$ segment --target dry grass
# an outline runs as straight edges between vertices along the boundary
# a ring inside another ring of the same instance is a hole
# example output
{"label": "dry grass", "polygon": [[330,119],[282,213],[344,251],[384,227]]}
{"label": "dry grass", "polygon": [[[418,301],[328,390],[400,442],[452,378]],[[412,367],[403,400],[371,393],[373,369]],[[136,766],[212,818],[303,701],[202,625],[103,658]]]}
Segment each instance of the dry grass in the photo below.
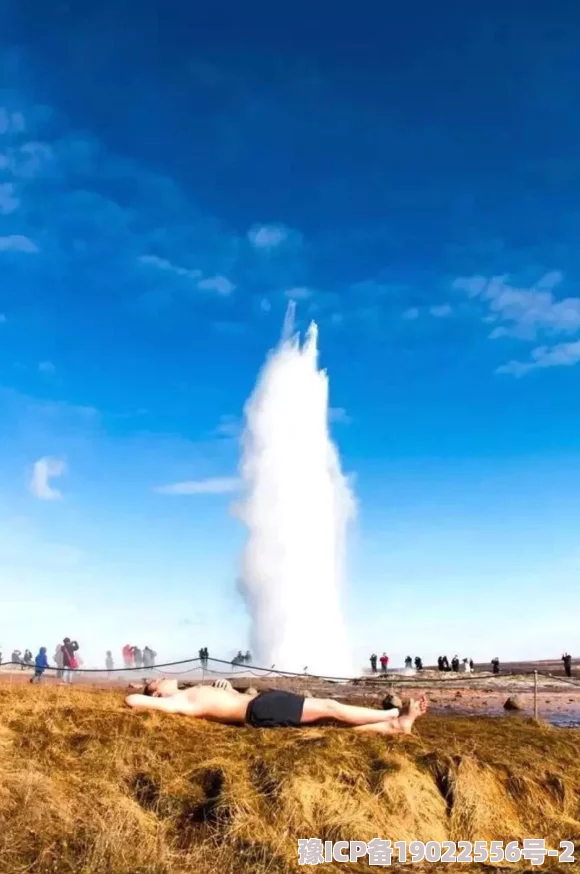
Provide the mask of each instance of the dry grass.
{"label": "dry grass", "polygon": [[[298,837],[368,840],[377,836],[400,840],[506,840],[543,836],[552,847],[565,838],[580,841],[580,730],[558,730],[515,719],[426,717],[416,737],[395,739],[359,735],[337,728],[270,731],[230,728],[152,714],[126,712],[120,694],[52,687],[0,689],[0,871],[4,874],[189,874],[306,871],[296,865]],[[339,870],[356,871],[365,865],[336,864]]]}

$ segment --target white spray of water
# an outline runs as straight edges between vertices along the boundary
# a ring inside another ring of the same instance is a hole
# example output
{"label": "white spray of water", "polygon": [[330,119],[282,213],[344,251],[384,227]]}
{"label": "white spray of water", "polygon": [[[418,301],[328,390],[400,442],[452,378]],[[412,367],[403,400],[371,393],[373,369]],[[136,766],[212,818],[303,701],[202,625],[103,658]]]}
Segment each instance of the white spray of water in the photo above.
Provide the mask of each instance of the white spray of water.
{"label": "white spray of water", "polygon": [[354,512],[354,497],[341,471],[338,453],[329,436],[328,381],[326,373],[318,369],[317,326],[312,322],[303,345],[297,335],[293,335],[294,311],[289,309],[281,342],[269,356],[245,410],[246,417],[241,468],[243,495],[240,514],[250,533],[244,553],[240,586],[251,613],[251,646],[256,663],[283,670],[342,676],[352,675],[352,662],[341,606],[345,567],[347,523]]}

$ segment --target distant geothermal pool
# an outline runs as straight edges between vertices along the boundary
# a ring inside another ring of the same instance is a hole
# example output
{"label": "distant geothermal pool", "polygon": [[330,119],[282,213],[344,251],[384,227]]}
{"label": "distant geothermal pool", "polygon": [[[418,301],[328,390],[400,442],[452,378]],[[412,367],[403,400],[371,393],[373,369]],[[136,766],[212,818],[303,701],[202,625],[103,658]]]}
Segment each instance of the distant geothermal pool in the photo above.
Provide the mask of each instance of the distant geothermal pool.
{"label": "distant geothermal pool", "polygon": [[339,455],[329,433],[329,386],[327,374],[318,368],[317,326],[312,322],[303,341],[294,331],[294,317],[290,308],[280,344],[269,355],[246,406],[241,459],[242,499],[238,510],[249,534],[243,556],[240,586],[251,614],[251,647],[255,663],[281,670],[343,676],[353,676],[353,664],[342,609],[348,521],[354,514],[355,500],[341,469]]}

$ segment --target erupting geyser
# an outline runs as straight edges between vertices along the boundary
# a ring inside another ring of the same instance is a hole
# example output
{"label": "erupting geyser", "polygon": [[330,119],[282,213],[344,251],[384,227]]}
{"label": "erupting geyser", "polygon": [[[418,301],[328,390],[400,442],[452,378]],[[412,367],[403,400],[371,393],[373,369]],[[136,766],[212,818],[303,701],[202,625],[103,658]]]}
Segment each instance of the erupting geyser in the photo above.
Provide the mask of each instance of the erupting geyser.
{"label": "erupting geyser", "polygon": [[347,523],[354,511],[354,498],[341,471],[338,453],[329,436],[328,379],[326,373],[318,369],[317,326],[312,322],[303,345],[293,331],[293,309],[289,309],[284,334],[278,347],[269,356],[246,407],[241,468],[243,491],[240,514],[250,533],[244,553],[240,585],[251,612],[251,648],[257,663],[282,670],[332,675],[350,676],[352,672],[351,655],[341,608]]}

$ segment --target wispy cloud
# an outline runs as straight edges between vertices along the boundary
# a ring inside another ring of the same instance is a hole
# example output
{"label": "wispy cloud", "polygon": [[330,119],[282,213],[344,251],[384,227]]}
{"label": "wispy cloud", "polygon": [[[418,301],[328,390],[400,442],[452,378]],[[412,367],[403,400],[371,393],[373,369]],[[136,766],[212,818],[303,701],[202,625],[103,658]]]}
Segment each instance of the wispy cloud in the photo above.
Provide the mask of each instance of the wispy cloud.
{"label": "wispy cloud", "polygon": [[202,290],[209,291],[214,291],[220,295],[225,296],[229,295],[235,289],[235,285],[226,277],[221,275],[207,278],[198,282],[197,287]]}
{"label": "wispy cloud", "polygon": [[19,134],[24,132],[25,128],[25,122],[23,114],[17,111],[11,112],[5,107],[0,107],[0,135],[11,134]]}
{"label": "wispy cloud", "polygon": [[56,372],[56,366],[52,362],[48,361],[43,361],[39,363],[38,368],[41,373],[48,375],[54,375]]}
{"label": "wispy cloud", "polygon": [[171,495],[210,495],[225,494],[235,492],[239,487],[239,481],[237,478],[225,477],[223,478],[211,478],[200,480],[187,481],[175,483],[157,487],[153,490],[160,494]]}
{"label": "wispy cloud", "polygon": [[47,143],[41,142],[28,142],[10,154],[9,164],[9,168],[15,178],[26,179],[32,179],[41,175],[45,171],[50,169],[55,157],[52,149]]}
{"label": "wispy cloud", "polygon": [[558,344],[552,347],[542,346],[532,349],[530,360],[524,362],[513,360],[508,363],[497,368],[496,373],[520,377],[535,369],[568,366],[572,366],[580,362],[580,341]]}
{"label": "wispy cloud", "polygon": [[7,215],[17,210],[20,204],[20,199],[15,196],[15,187],[13,183],[2,183],[0,186],[0,213]]}
{"label": "wispy cloud", "polygon": [[228,414],[221,416],[220,421],[218,425],[213,432],[215,436],[232,439],[240,436],[242,429],[242,424],[239,418],[232,415]]}
{"label": "wispy cloud", "polygon": [[311,298],[313,294],[312,290],[306,287],[301,286],[288,289],[285,293],[287,298],[298,301],[301,300],[307,300]]}
{"label": "wispy cloud", "polygon": [[330,422],[335,423],[347,425],[351,423],[351,418],[348,414],[345,408],[341,407],[331,407],[329,410],[329,418]]}
{"label": "wispy cloud", "polygon": [[282,225],[269,224],[271,225],[257,225],[251,228],[248,234],[248,239],[253,247],[260,250],[270,250],[276,248],[286,241],[290,232]]}
{"label": "wispy cloud", "polygon": [[0,252],[8,252],[6,251],[20,252],[28,254],[33,254],[38,252],[38,248],[35,243],[26,236],[18,235],[7,235],[9,236],[0,237]]}
{"label": "wispy cloud", "polygon": [[506,276],[498,276],[487,279],[481,276],[460,277],[454,281],[454,288],[465,292],[472,298],[479,299],[486,307],[485,322],[497,322],[490,335],[490,340],[505,337],[532,340],[541,332],[552,335],[576,333],[580,328],[580,298],[571,297],[558,300],[552,291],[564,280],[562,274],[556,270],[545,274],[536,284],[528,288],[517,287],[509,283]]}
{"label": "wispy cloud", "polygon": [[402,313],[402,318],[405,320],[416,320],[419,316],[419,311],[417,307],[409,308]]}
{"label": "wispy cloud", "polygon": [[57,500],[62,498],[61,492],[50,485],[50,480],[54,478],[62,476],[66,471],[66,463],[61,459],[50,457],[43,457],[34,463],[33,470],[29,486],[30,492],[36,497],[41,500]]}
{"label": "wispy cloud", "polygon": [[178,276],[194,280],[198,280],[202,275],[201,270],[187,268],[155,255],[142,255],[137,259],[141,264],[147,266],[160,270],[169,272]]}
{"label": "wispy cloud", "polygon": [[98,409],[92,406],[79,405],[68,403],[64,401],[40,401],[36,399],[28,399],[28,411],[34,415],[42,415],[49,419],[56,419],[62,417],[70,418],[83,421],[87,423],[98,423],[101,415]]}
{"label": "wispy cloud", "polygon": [[436,318],[443,318],[447,317],[451,315],[453,311],[451,305],[447,304],[440,305],[431,306],[429,310],[430,315]]}

